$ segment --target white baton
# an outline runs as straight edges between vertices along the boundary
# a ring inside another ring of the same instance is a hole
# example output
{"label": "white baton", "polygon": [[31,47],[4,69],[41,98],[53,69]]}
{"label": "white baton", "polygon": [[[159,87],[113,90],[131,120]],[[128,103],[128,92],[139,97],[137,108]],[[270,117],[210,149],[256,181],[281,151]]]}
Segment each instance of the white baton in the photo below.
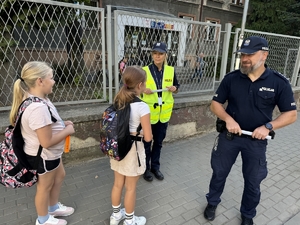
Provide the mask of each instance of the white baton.
{"label": "white baton", "polygon": [[151,90],[154,94],[154,92],[158,92],[167,91],[169,89],[165,88],[164,89],[152,90]]}
{"label": "white baton", "polygon": [[[242,130],[242,134],[243,134],[247,135],[252,136],[252,134],[253,132]],[[266,139],[271,139],[271,136],[267,135],[269,136],[266,136]]]}

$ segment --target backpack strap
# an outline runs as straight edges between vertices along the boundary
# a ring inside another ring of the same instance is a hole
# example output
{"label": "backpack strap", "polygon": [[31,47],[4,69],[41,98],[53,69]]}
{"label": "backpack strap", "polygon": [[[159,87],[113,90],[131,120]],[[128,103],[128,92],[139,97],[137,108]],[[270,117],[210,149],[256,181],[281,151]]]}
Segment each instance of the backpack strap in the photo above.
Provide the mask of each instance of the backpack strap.
{"label": "backpack strap", "polygon": [[137,134],[136,136],[138,136],[139,135],[142,128],[141,124],[141,122],[137,128],[137,132],[136,130]]}
{"label": "backpack strap", "polygon": [[[137,128],[137,132],[136,130],[137,133],[136,137],[137,136],[139,135],[142,128],[141,124],[141,122]],[[142,100],[136,96],[135,97],[133,100],[133,102],[142,102]]]}
{"label": "backpack strap", "polygon": [[48,108],[51,118],[52,122],[57,122],[57,119],[53,116],[49,106],[48,106],[46,102],[41,99],[41,98],[33,96],[34,97],[29,97],[24,100],[20,105],[18,109],[18,113],[16,118],[15,125],[15,127],[18,121],[19,121],[23,114],[23,113],[28,106],[33,102],[41,102],[45,104]]}
{"label": "backpack strap", "polygon": [[[133,137],[135,137],[134,140],[136,147],[137,156],[138,160],[139,168],[141,165],[141,164],[139,156],[137,149],[137,138],[140,133],[140,132],[142,128],[141,124],[141,122],[137,128],[136,132],[137,132],[135,136]],[[135,97],[133,100],[133,102],[141,102],[142,100],[136,96]]]}
{"label": "backpack strap", "polygon": [[[21,131],[21,119],[23,115],[24,112],[29,105],[34,102],[41,102],[45,104],[48,108],[51,118],[51,120],[54,124],[58,120],[53,116],[49,106],[48,106],[46,102],[39,98],[34,96],[35,97],[30,97],[25,99],[20,105],[18,109],[18,113],[16,118],[15,125],[12,132],[13,132],[14,136],[18,137],[18,140],[23,140],[23,142],[17,141],[21,143],[13,143],[13,148],[19,149],[20,151],[14,151],[17,156],[21,164],[26,168],[30,168],[30,166],[26,158],[25,152],[20,152],[22,148],[23,150],[24,143],[23,137]],[[40,144],[39,147],[36,160],[34,166],[35,166],[34,170],[38,168],[40,156],[43,148]]]}
{"label": "backpack strap", "polygon": [[40,158],[43,148],[40,144],[39,147],[38,152],[36,157],[38,157],[35,159],[34,168],[37,169],[38,169],[40,160]]}

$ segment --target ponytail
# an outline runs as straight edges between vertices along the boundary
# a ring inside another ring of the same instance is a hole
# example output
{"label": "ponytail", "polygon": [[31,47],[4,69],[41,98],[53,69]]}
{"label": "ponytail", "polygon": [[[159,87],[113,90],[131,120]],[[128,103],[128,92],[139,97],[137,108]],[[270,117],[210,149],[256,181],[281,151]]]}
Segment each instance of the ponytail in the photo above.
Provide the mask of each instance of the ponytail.
{"label": "ponytail", "polygon": [[43,62],[35,61],[31,61],[33,62],[29,62],[24,65],[21,72],[21,76],[15,81],[13,89],[13,99],[12,106],[9,117],[10,123],[10,124],[14,126],[19,107],[22,102],[27,96],[26,97],[28,90],[29,92],[31,88],[34,88],[36,84],[36,80],[39,78],[46,78],[48,74],[52,71],[52,68],[47,63]]}
{"label": "ponytail", "polygon": [[25,82],[20,80],[22,79],[17,79],[14,84],[13,89],[13,100],[11,109],[9,117],[10,123],[13,127],[15,124],[15,122],[18,111],[18,109],[23,100],[25,95],[25,91],[23,87],[22,88],[22,83],[24,83]]}
{"label": "ponytail", "polygon": [[117,109],[123,109],[126,105],[127,104],[132,102],[136,95],[136,87],[141,83],[146,81],[146,72],[141,68],[137,66],[130,66],[125,69],[125,70],[122,76],[122,80],[124,85],[122,87],[115,97],[114,99],[114,103]]}

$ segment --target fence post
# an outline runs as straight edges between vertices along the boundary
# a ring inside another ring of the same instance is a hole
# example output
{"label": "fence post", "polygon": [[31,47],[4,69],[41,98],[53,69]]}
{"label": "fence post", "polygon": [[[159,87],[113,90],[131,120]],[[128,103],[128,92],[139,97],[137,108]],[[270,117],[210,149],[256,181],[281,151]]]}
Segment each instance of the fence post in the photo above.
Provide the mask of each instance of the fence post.
{"label": "fence post", "polygon": [[300,63],[300,46],[298,49],[297,59],[296,57],[296,62],[295,64],[293,73],[291,83],[292,86],[299,86],[299,81],[297,82],[298,79],[297,79],[299,75]]}
{"label": "fence post", "polygon": [[[248,10],[249,0],[245,0],[244,5],[243,15],[241,27],[241,31],[238,44],[238,50],[240,50],[244,37],[244,33],[246,21],[247,15]],[[240,63],[240,55],[241,55],[240,53],[236,53],[236,60],[235,69],[239,69]]]}
{"label": "fence post", "polygon": [[112,24],[111,9],[111,5],[107,5],[107,12],[106,27],[107,31],[106,29],[107,51],[107,58],[108,70],[109,94],[109,102],[111,105],[113,101],[112,96],[113,96],[112,91],[112,84],[113,76],[112,69],[113,71],[112,64],[112,55],[113,57],[112,50],[112,44],[111,40],[112,34]]}
{"label": "fence post", "polygon": [[225,26],[225,33],[223,43],[222,59],[221,64],[220,75],[220,79],[218,80],[222,80],[224,77],[226,73],[227,66],[228,56],[229,47],[231,34],[232,24],[230,23],[226,23]]}
{"label": "fence post", "polygon": [[233,58],[232,56],[231,63],[230,71],[236,70],[235,69],[236,55],[237,47],[238,39],[240,28],[236,28],[235,33],[234,41],[233,46],[233,51],[231,52],[235,55]]}
{"label": "fence post", "polygon": [[106,101],[107,99],[107,91],[106,89],[108,69],[107,65],[106,56],[105,39],[106,32],[105,31],[105,11],[102,11],[100,16],[101,21],[99,25],[98,24],[98,29],[102,30],[101,31],[101,35],[102,43],[101,45],[102,49],[101,48],[102,54],[101,52],[102,58],[102,71],[103,81],[103,96]]}

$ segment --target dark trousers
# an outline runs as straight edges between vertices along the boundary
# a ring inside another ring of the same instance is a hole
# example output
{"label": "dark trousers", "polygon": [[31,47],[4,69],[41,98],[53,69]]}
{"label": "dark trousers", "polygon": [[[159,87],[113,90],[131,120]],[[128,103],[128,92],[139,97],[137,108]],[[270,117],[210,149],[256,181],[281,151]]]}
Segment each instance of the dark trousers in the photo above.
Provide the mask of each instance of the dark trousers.
{"label": "dark trousers", "polygon": [[260,189],[260,183],[267,175],[266,149],[267,141],[234,136],[234,140],[227,140],[225,136],[225,132],[220,133],[213,148],[211,156],[211,166],[213,170],[213,174],[210,183],[209,192],[206,196],[208,203],[212,205],[218,205],[221,201],[220,197],[224,189],[226,179],[239,153],[241,153],[242,163],[242,171],[244,179],[244,187],[240,211],[245,217],[252,218],[256,215],[256,208],[259,203],[261,194]]}
{"label": "dark trousers", "polygon": [[[146,155],[146,169],[148,170],[152,169],[153,170],[159,170],[160,168],[160,155],[163,141],[166,136],[167,126],[168,128],[168,123],[163,123],[159,122],[151,125],[153,138],[153,141],[150,142],[144,142],[144,144]],[[153,142],[152,148],[151,150],[151,146],[152,142]]]}
{"label": "dark trousers", "polygon": [[196,68],[194,73],[191,79],[195,79],[193,78],[198,77],[198,82],[200,82],[200,80],[203,74],[203,70],[201,69]]}

